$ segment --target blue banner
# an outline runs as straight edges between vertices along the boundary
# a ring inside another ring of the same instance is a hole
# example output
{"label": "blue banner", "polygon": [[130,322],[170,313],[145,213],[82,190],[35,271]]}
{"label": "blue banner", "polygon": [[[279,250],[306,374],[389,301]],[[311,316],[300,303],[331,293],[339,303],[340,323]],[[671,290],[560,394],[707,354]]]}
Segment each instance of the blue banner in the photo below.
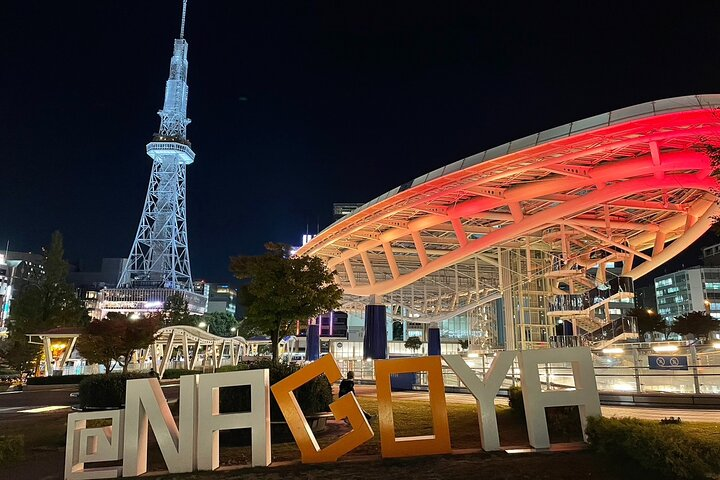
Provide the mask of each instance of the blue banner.
{"label": "blue banner", "polygon": [[649,369],[653,370],[688,370],[688,360],[687,356],[681,355],[676,355],[672,356],[648,356]]}

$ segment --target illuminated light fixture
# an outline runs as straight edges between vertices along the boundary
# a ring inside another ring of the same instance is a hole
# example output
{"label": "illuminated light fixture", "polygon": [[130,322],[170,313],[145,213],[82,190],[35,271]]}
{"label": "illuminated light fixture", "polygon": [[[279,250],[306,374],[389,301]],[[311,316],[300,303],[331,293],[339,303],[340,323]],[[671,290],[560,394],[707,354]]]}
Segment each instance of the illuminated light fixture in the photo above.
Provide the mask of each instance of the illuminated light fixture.
{"label": "illuminated light fixture", "polygon": [[712,344],[713,348],[718,349],[720,349],[720,342],[715,342]]}
{"label": "illuminated light fixture", "polygon": [[47,407],[42,407],[25,410],[21,410],[17,412],[19,413],[44,413],[59,410],[68,409],[71,407],[69,406],[45,406]]}
{"label": "illuminated light fixture", "polygon": [[202,321],[198,324],[199,329],[200,328],[205,328],[207,326],[206,322]]}
{"label": "illuminated light fixture", "polygon": [[535,450],[531,448],[518,448],[516,449],[508,449],[504,451],[509,454],[516,454],[529,453],[533,453]]}
{"label": "illuminated light fixture", "polygon": [[678,350],[678,346],[674,345],[660,345],[658,346],[654,346],[653,345],[652,350],[657,353],[670,353],[675,352]]}
{"label": "illuminated light fixture", "polygon": [[624,349],[623,348],[615,347],[614,348],[610,347],[612,348],[604,348],[602,351],[603,353],[608,354],[620,354],[624,353]]}

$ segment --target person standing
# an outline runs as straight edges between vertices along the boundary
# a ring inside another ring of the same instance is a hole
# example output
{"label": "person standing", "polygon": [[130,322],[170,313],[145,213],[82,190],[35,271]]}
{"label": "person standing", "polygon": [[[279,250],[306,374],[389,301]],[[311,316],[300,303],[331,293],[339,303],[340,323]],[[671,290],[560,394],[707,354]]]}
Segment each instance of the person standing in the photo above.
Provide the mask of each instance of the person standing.
{"label": "person standing", "polygon": [[[342,397],[347,394],[351,392],[355,395],[354,386],[354,371],[348,371],[345,379],[342,380],[339,387],[338,398]],[[362,413],[365,415],[366,419],[370,420],[373,416],[362,409]],[[349,423],[346,417],[344,420],[346,424],[350,424]]]}

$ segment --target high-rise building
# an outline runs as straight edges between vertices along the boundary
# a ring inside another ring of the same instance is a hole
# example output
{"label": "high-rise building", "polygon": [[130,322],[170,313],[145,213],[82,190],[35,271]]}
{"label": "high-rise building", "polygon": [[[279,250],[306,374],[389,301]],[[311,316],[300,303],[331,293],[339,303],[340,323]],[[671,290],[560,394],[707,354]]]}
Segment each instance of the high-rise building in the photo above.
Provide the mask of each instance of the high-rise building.
{"label": "high-rise building", "polygon": [[338,220],[346,215],[350,214],[358,208],[364,205],[363,203],[345,202],[339,203],[333,203],[333,222]]}
{"label": "high-rise building", "polygon": [[693,311],[704,311],[716,318],[720,319],[720,268],[710,267],[693,267],[655,278],[654,282],[657,305],[659,315],[670,323],[674,322],[675,317]]}
{"label": "high-rise building", "polygon": [[40,280],[44,275],[44,271],[43,267],[44,259],[42,255],[38,254],[19,252],[4,252],[0,254],[0,334],[6,331],[6,323],[9,315],[12,302],[22,290],[26,286]]}
{"label": "high-rise building", "polygon": [[175,40],[169,75],[165,90],[164,106],[158,113],[161,119],[159,131],[147,145],[146,151],[153,161],[146,199],[137,231],[128,259],[116,288],[101,290],[98,300],[98,314],[102,316],[111,311],[143,313],[160,309],[171,295],[180,295],[187,301],[191,313],[202,314],[205,310],[206,298],[194,292],[189,257],[186,214],[186,167],[194,161],[195,155],[186,134],[187,126],[191,121],[187,117],[188,88],[187,79],[188,64],[187,57],[188,44],[184,37],[186,0],[183,3],[181,27],[179,38]]}
{"label": "high-rise building", "polygon": [[702,259],[704,266],[713,267],[720,266],[720,244],[716,244],[708,247],[703,248],[703,257]]}
{"label": "high-rise building", "polygon": [[194,282],[194,286],[195,292],[205,295],[208,300],[206,313],[225,312],[235,317],[237,312],[237,289],[233,288],[226,284],[211,283],[201,280]]}

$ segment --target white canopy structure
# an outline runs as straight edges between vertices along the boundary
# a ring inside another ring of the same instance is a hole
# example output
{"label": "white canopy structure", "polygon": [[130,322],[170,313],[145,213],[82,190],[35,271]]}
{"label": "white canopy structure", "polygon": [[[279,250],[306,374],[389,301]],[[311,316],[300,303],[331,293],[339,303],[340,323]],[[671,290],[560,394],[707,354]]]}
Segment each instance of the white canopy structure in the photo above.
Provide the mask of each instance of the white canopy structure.
{"label": "white canopy structure", "polygon": [[163,328],[158,331],[154,343],[148,347],[145,356],[152,355],[153,363],[161,379],[176,349],[182,348],[182,357],[185,369],[192,370],[196,368],[202,354],[203,360],[203,368],[208,367],[214,370],[222,364],[229,365],[237,365],[247,351],[249,343],[241,336],[229,337],[223,337],[217,336],[197,327],[185,325],[177,325]]}

